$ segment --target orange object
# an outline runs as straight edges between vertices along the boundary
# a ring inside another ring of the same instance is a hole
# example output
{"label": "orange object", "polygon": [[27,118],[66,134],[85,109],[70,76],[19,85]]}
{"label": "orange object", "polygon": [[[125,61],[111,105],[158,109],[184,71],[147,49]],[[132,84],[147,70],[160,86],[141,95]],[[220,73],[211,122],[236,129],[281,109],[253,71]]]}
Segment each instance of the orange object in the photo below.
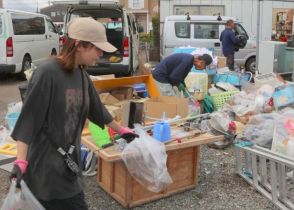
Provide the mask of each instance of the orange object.
{"label": "orange object", "polygon": [[132,85],[140,83],[145,83],[149,93],[150,97],[153,97],[160,96],[159,92],[153,79],[151,74],[147,74],[149,75],[134,76],[130,77],[123,77],[110,79],[106,79],[93,81],[93,83],[96,89],[99,90],[104,90],[122,87],[125,86]]}

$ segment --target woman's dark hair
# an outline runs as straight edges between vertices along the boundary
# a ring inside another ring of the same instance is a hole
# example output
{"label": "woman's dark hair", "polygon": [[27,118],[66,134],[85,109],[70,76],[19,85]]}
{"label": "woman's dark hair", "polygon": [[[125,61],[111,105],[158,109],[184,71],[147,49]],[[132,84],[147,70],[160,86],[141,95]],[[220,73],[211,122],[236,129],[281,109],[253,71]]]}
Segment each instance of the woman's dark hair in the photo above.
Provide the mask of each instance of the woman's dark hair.
{"label": "woman's dark hair", "polygon": [[79,46],[88,47],[92,45],[90,42],[83,41],[79,41],[79,43],[80,44],[76,45],[76,40],[68,37],[67,38],[63,46],[60,54],[57,58],[58,63],[59,62],[63,69],[69,72],[73,71],[75,66],[75,57],[77,50],[77,49]]}

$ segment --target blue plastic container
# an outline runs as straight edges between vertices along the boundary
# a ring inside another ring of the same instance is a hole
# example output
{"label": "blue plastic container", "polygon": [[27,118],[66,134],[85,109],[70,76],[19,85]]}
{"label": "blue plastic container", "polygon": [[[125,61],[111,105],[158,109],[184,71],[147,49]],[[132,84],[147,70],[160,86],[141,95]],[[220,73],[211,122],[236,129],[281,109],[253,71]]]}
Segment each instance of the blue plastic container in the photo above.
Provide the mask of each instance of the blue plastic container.
{"label": "blue plastic container", "polygon": [[140,84],[135,84],[133,87],[135,91],[136,91],[138,95],[145,98],[149,96],[149,94],[145,83],[138,83]]}
{"label": "blue plastic container", "polygon": [[226,72],[228,73],[219,74],[215,74],[212,79],[212,83],[216,83],[221,82],[229,83],[235,86],[243,86],[241,85],[250,81],[252,77],[252,73],[248,72],[241,73],[237,72]]}
{"label": "blue plastic container", "polygon": [[273,93],[274,105],[277,110],[278,108],[287,106],[294,103],[294,85],[291,84],[289,85],[276,88],[274,94]]}
{"label": "blue plastic container", "polygon": [[15,125],[20,114],[20,112],[14,112],[10,113],[6,115],[6,119],[9,129],[12,130],[14,129]]}
{"label": "blue plastic container", "polygon": [[153,133],[153,137],[157,140],[163,142],[170,140],[171,136],[171,132],[170,125],[168,122],[160,121],[162,122],[158,122],[154,124]]}

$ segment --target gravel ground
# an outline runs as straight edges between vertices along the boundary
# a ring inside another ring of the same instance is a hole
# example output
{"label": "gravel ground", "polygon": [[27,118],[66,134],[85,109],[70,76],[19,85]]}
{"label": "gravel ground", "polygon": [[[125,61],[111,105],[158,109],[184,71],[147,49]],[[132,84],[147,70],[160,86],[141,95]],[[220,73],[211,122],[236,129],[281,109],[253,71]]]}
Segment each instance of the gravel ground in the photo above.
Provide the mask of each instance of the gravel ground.
{"label": "gravel ground", "polygon": [[[209,210],[207,209],[219,210],[223,209],[234,210],[244,209],[249,210],[265,210],[276,209],[270,202],[255,190],[240,177],[234,173],[235,165],[233,151],[233,147],[228,148],[225,150],[217,150],[202,146],[201,151],[199,182],[198,186],[191,190],[140,206],[133,209],[144,210],[175,209],[180,208],[183,210],[193,209],[202,210]],[[114,210],[125,209],[113,199],[98,186],[96,181],[96,177],[85,177],[85,193],[87,202],[91,210]],[[9,173],[0,169],[0,201],[4,198],[8,189],[8,179]],[[2,100],[0,95],[0,125],[5,125],[4,118],[6,113],[7,103]]]}
{"label": "gravel ground", "polygon": [[[156,201],[134,208],[143,210],[172,209],[181,208],[182,210],[195,209],[199,210],[216,209],[220,210],[222,209],[235,210],[239,209],[256,210],[265,210],[276,209],[270,202],[255,190],[242,179],[234,173],[235,165],[232,146],[225,150],[216,150],[203,146],[201,149],[201,156],[199,182],[198,186],[191,190]],[[86,199],[90,210],[112,210],[125,209],[113,199],[97,185],[96,177],[85,177],[85,189]],[[0,190],[0,199],[4,198],[8,188],[8,173],[0,169],[0,181],[1,185]]]}

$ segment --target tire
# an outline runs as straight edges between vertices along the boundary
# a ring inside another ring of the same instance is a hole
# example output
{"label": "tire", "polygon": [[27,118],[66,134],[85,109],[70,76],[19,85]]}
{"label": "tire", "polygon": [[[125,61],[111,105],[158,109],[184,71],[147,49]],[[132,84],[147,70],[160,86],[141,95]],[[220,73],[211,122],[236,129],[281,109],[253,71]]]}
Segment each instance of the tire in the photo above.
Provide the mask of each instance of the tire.
{"label": "tire", "polygon": [[257,73],[256,72],[256,57],[251,57],[253,58],[249,58],[246,63],[245,65],[246,71],[249,71],[253,74]]}
{"label": "tire", "polygon": [[21,72],[18,74],[19,79],[23,80],[27,80],[26,79],[24,72],[25,71],[31,68],[31,58],[29,56],[25,56],[23,59]]}

